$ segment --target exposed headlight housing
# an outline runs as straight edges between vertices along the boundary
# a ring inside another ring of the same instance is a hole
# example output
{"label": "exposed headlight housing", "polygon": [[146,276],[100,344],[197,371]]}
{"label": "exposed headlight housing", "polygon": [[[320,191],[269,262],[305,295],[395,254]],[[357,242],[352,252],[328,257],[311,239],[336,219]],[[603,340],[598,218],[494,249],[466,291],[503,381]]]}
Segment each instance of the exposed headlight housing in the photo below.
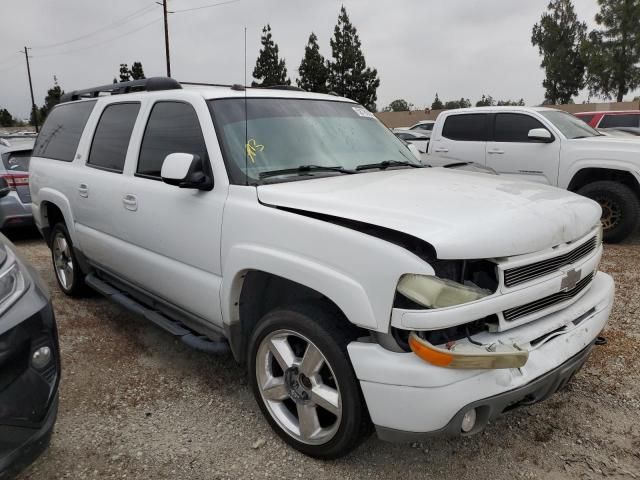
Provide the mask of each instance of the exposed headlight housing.
{"label": "exposed headlight housing", "polygon": [[27,287],[27,283],[15,256],[9,251],[5,262],[0,269],[0,316],[23,294]]}
{"label": "exposed headlight housing", "polygon": [[414,302],[431,309],[450,307],[475,301],[485,297],[491,294],[491,292],[474,286],[464,285],[453,281],[432,276],[413,274],[406,274],[401,277],[397,287],[397,291]]}

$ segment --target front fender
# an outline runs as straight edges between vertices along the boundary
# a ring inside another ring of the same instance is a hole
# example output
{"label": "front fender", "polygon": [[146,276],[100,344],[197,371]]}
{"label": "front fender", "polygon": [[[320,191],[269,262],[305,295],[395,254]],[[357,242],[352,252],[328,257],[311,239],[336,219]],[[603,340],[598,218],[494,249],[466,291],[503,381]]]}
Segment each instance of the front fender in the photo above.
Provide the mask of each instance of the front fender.
{"label": "front fender", "polygon": [[563,171],[560,172],[558,184],[559,188],[567,189],[576,175],[581,171],[586,169],[617,170],[623,172],[627,172],[634,176],[639,185],[640,183],[640,167],[623,160],[605,158],[600,159],[580,159],[573,162]]}

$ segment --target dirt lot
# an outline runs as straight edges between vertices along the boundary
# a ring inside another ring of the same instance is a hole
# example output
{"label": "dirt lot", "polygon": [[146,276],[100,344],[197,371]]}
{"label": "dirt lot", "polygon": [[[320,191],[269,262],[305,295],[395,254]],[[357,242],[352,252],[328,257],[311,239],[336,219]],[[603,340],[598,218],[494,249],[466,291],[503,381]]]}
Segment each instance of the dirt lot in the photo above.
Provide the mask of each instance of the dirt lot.
{"label": "dirt lot", "polygon": [[617,285],[616,303],[606,334],[609,344],[596,348],[588,363],[568,387],[544,403],[511,412],[493,423],[484,433],[473,437],[406,445],[386,444],[372,437],[346,459],[330,462],[313,461],[289,448],[272,433],[249,392],[244,373],[229,356],[217,357],[193,351],[151,324],[129,314],[98,296],[76,301],[63,296],[55,284],[48,251],[36,233],[11,235],[25,257],[34,264],[50,285],[58,321],[63,359],[63,379],[61,387],[61,408],[51,447],[21,478],[25,479],[90,478],[168,479],[285,478],[339,479],[344,478],[490,478],[494,479],[621,478],[640,478],[640,356],[637,352],[640,338],[640,237],[626,245],[607,247],[602,269],[614,275]]}

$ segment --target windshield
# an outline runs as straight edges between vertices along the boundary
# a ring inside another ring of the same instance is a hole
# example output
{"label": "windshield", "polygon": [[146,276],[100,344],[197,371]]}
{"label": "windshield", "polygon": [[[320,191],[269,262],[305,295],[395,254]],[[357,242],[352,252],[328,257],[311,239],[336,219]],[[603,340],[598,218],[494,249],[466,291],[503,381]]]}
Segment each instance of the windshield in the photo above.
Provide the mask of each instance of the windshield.
{"label": "windshield", "polygon": [[554,110],[540,111],[540,113],[548,120],[568,139],[572,139],[592,137],[601,135],[594,129],[587,124],[582,120],[566,112]]}
{"label": "windshield", "polygon": [[[239,98],[210,100],[209,104],[223,145],[225,160],[231,182],[235,184],[260,183],[262,177],[270,182],[285,181],[283,175],[297,175],[301,178],[310,178],[309,175],[340,175],[340,171],[317,167],[339,167],[351,171],[362,165],[385,162],[400,162],[420,165],[409,149],[368,111],[357,104],[338,101],[276,98],[246,98],[246,118],[245,113],[245,99]],[[280,170],[290,170],[281,176],[265,174]]]}

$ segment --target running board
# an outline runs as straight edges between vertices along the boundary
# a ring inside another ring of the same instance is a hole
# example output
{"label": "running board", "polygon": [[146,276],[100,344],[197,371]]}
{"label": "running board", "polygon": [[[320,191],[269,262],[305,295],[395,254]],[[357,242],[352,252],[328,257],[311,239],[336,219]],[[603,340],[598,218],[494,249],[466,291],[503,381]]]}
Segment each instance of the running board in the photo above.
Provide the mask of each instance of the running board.
{"label": "running board", "polygon": [[219,354],[226,353],[231,351],[229,345],[226,340],[222,339],[218,341],[214,341],[193,331],[182,324],[169,318],[157,311],[150,309],[108,283],[97,277],[93,272],[85,277],[85,283],[98,292],[133,313],[142,316],[164,330],[181,339],[181,341],[192,348],[206,352]]}

